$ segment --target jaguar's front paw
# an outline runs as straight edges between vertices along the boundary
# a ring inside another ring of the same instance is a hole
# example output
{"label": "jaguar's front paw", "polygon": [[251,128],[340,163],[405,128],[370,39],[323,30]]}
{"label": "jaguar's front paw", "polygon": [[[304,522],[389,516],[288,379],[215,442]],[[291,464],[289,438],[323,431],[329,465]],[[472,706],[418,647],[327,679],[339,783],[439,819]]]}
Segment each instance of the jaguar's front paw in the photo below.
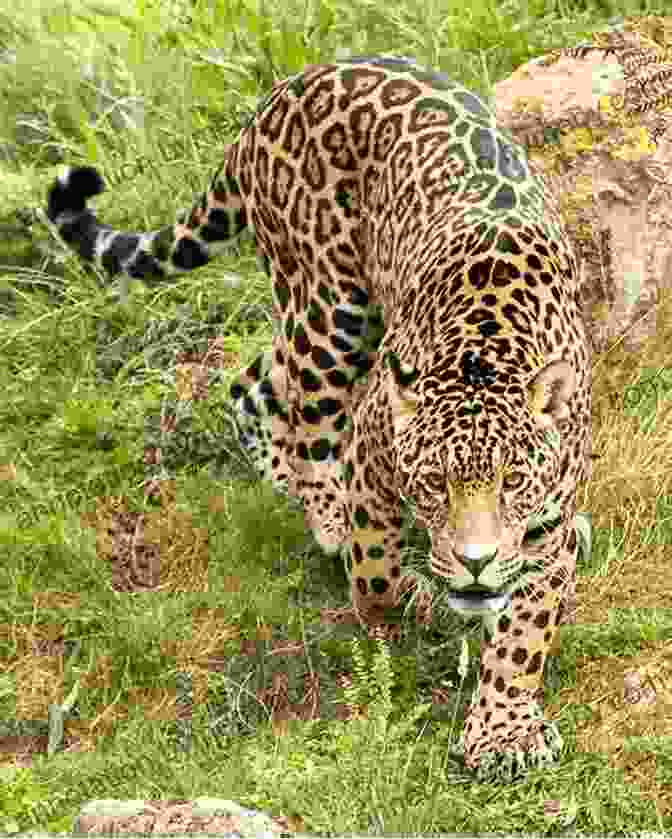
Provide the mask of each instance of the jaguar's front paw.
{"label": "jaguar's front paw", "polygon": [[343,498],[343,491],[338,478],[339,472],[339,465],[324,465],[319,468],[314,464],[301,464],[301,470],[290,486],[290,493],[300,498],[302,502],[307,526],[312,532],[321,549],[332,556],[339,553],[347,538],[349,530]]}
{"label": "jaguar's front paw", "polygon": [[532,769],[553,765],[557,760],[564,744],[556,724],[546,719],[538,704],[534,700],[524,703],[513,703],[505,709],[473,708],[466,720],[464,733],[458,748],[463,753],[466,765],[475,771],[479,781],[510,782]]}

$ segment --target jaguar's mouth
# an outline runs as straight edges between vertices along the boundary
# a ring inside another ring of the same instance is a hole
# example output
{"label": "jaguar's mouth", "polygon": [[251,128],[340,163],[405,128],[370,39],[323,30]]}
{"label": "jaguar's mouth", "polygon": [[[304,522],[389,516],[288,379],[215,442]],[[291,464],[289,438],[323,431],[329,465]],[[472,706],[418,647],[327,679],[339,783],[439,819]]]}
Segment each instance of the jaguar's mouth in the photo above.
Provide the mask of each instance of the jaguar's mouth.
{"label": "jaguar's mouth", "polygon": [[507,608],[511,601],[511,592],[493,593],[486,590],[451,590],[448,594],[448,603],[451,609],[464,614],[475,615],[499,612]]}

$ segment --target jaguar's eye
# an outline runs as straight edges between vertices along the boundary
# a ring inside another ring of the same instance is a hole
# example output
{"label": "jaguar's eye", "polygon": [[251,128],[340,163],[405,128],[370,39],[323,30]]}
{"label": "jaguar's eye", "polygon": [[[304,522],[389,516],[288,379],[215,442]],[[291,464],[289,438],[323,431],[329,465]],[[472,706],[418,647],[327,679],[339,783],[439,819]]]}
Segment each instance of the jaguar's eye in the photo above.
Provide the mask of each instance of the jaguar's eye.
{"label": "jaguar's eye", "polygon": [[524,473],[517,471],[511,471],[505,476],[503,482],[504,491],[509,491],[517,489],[522,485],[525,479]]}
{"label": "jaguar's eye", "polygon": [[424,480],[428,488],[436,492],[442,492],[445,488],[445,480],[443,475],[437,474],[429,474],[425,476]]}

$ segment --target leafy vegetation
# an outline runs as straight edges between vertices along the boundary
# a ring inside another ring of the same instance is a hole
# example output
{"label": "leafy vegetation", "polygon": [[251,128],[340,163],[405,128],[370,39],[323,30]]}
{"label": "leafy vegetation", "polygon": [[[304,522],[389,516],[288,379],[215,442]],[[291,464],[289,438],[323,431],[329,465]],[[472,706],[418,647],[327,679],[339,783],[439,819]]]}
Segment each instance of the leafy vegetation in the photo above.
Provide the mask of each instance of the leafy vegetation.
{"label": "leafy vegetation", "polygon": [[[95,204],[107,223],[138,230],[165,225],[201,191],[226,144],[273,80],[306,64],[347,54],[400,53],[446,71],[488,98],[492,84],[535,55],[578,41],[613,15],[665,12],[666,0],[477,0],[473,2],[292,0],[280,5],[257,0],[116,0],[106,5],[81,1],[0,8],[0,232],[0,764],[0,831],[68,831],[83,802],[92,799],[226,797],[274,813],[293,813],[306,832],[420,833],[664,831],[672,825],[672,759],[669,718],[628,710],[615,686],[634,670],[645,688],[669,696],[670,672],[669,564],[672,442],[669,398],[672,310],[667,296],[658,304],[658,334],[636,358],[616,346],[594,360],[594,475],[580,503],[592,515],[594,545],[580,566],[577,624],[562,629],[562,647],[547,676],[546,708],[559,722],[567,747],[561,764],[503,789],[473,782],[453,753],[475,677],[480,629],[446,614],[421,631],[409,615],[403,640],[393,648],[365,637],[357,626],[330,622],[326,612],[348,604],[344,570],[311,543],[296,505],[256,481],[236,440],[226,399],[230,378],[270,342],[270,289],[249,245],[172,284],[111,283],[73,258],[34,212],[62,163],[91,163],[101,168],[110,189]],[[22,751],[32,755],[30,768],[12,768]],[[415,551],[423,551],[422,534],[413,534]]]}

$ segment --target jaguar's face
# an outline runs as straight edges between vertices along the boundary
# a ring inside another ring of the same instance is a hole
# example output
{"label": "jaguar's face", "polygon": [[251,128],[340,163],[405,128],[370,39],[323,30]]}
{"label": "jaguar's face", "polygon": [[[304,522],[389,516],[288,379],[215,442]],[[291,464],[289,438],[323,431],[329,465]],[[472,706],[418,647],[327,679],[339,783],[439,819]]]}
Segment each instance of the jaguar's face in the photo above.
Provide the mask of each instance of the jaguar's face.
{"label": "jaguar's face", "polygon": [[481,425],[470,416],[460,418],[460,409],[452,411],[448,424],[438,422],[441,414],[418,405],[418,410],[395,434],[396,471],[400,493],[414,512],[418,524],[427,528],[432,544],[430,563],[433,573],[447,580],[453,608],[474,614],[506,608],[511,594],[531,569],[522,549],[531,518],[543,513],[545,504],[556,488],[560,464],[559,435],[556,429],[541,429],[532,416],[521,411],[515,424],[507,409],[505,414],[493,410],[480,416]]}

